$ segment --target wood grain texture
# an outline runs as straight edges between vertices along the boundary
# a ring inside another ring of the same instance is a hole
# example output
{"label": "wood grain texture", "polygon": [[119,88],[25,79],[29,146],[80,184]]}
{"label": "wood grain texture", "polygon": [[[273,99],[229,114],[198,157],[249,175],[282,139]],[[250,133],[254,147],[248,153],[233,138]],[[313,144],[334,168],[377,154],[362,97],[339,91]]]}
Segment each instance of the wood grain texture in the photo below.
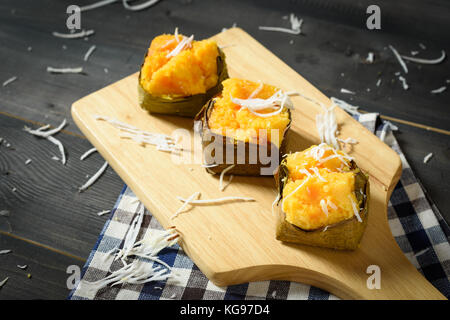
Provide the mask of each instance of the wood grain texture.
{"label": "wood grain texture", "polygon": [[[224,193],[218,190],[218,177],[207,174],[198,164],[175,164],[168,153],[162,153],[151,147],[142,147],[119,138],[117,130],[106,123],[94,119],[94,115],[102,115],[126,122],[148,131],[170,134],[177,128],[192,129],[192,120],[166,116],[153,116],[140,109],[137,102],[137,73],[126,78],[86,97],[73,104],[72,111],[73,118],[82,131],[164,227],[175,224],[182,234],[182,247],[203,272],[217,285],[226,285],[266,279],[279,279],[302,282],[320,287],[342,298],[365,299],[411,299],[444,298],[410,263],[393,240],[387,221],[387,201],[401,173],[401,164],[398,155],[342,110],[338,109],[337,114],[341,137],[355,137],[359,142],[351,153],[361,168],[370,174],[371,180],[371,197],[368,227],[359,249],[353,252],[344,252],[298,245],[285,244],[275,240],[275,218],[270,209],[276,194],[273,177],[236,177]],[[214,37],[220,45],[238,44],[225,50],[230,76],[262,81],[276,85],[287,91],[295,90],[324,103],[329,103],[328,98],[242,30],[233,28]],[[315,115],[321,111],[319,107],[297,96],[293,101],[297,109],[293,112],[293,123],[288,144],[288,151],[301,150],[318,141],[315,125]],[[170,217],[181,206],[175,196],[187,197],[195,191],[201,191],[203,199],[232,195],[253,197],[256,201],[252,203],[230,203],[217,206],[197,206],[171,221]],[[369,290],[366,286],[368,265],[378,265],[382,271],[382,290]]]}
{"label": "wood grain texture", "polygon": [[[42,299],[52,300],[57,299],[64,299],[68,296],[69,292],[66,282],[70,274],[66,273],[67,267],[72,265],[77,266],[81,269],[85,262],[74,258],[51,251],[30,242],[22,240],[6,234],[0,234],[0,249],[11,249],[12,252],[1,256],[0,271],[0,281],[7,277],[10,278],[0,291],[0,300],[19,300]],[[19,265],[26,265],[28,266],[24,271],[16,266]],[[29,273],[32,278],[27,278]]]}

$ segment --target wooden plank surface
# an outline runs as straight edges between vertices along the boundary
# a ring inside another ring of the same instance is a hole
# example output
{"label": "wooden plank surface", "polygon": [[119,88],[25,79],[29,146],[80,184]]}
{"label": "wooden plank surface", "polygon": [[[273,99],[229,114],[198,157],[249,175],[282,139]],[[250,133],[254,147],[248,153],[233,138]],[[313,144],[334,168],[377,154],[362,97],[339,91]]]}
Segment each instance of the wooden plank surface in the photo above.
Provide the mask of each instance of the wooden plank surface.
{"label": "wooden plank surface", "polygon": [[[187,158],[178,159],[153,147],[143,147],[129,140],[120,138],[120,132],[109,124],[96,119],[97,115],[127,123],[147,131],[172,135],[175,129],[181,128],[192,131],[193,119],[155,115],[150,115],[139,107],[137,93],[137,74],[132,75],[75,102],[72,108],[73,118],[81,130],[164,227],[175,225],[182,235],[182,248],[210,280],[221,286],[260,280],[281,279],[313,284],[342,298],[389,299],[434,299],[443,297],[408,261],[393,239],[387,221],[387,201],[401,174],[401,162],[397,154],[344,111],[336,108],[340,137],[354,137],[360,142],[352,148],[350,154],[362,169],[369,174],[371,185],[368,226],[360,248],[354,251],[339,251],[281,243],[274,238],[275,217],[271,210],[276,191],[273,177],[237,177],[224,193],[219,190],[217,177],[207,173],[193,157],[200,147],[192,143],[192,136],[186,151]],[[220,46],[240,44],[224,49],[230,76],[273,84],[285,91],[298,91],[310,98],[328,105],[330,101],[309,83],[241,29],[233,28],[213,37]],[[322,112],[320,107],[301,97],[294,97],[293,101],[295,108],[292,112],[292,121],[287,146],[288,151],[299,151],[312,144],[320,143],[315,122],[316,115]],[[253,203],[236,203],[212,206],[197,206],[173,220],[172,216],[180,206],[175,196],[189,197],[194,191],[200,191],[203,199],[211,199],[234,195],[255,198]],[[378,265],[384,272],[384,286],[379,290],[371,290],[366,287],[367,275],[365,271],[369,265]],[[164,188],[154,182],[164,183]]]}
{"label": "wooden plank surface", "polygon": [[[421,124],[449,130],[448,91],[440,95],[430,95],[428,90],[438,88],[450,73],[448,59],[440,65],[419,67],[409,63],[408,91],[403,90],[394,73],[400,70],[400,66],[385,47],[390,43],[406,54],[411,50],[420,50],[420,56],[433,59],[442,49],[450,53],[450,43],[447,30],[449,6],[446,0],[432,1],[413,0],[406,2],[378,1],[382,11],[382,31],[368,31],[365,27],[365,10],[371,1],[334,0],[308,1],[220,1],[213,4],[205,0],[165,0],[146,10],[137,13],[124,10],[120,3],[83,13],[81,27],[97,31],[87,40],[66,40],[53,37],[51,31],[65,32],[66,7],[74,3],[68,0],[57,1],[5,0],[0,2],[0,83],[13,76],[19,76],[18,80],[5,87],[0,87],[0,111],[34,121],[56,125],[66,117],[70,123],[66,130],[81,134],[70,118],[70,106],[75,100],[116,81],[136,71],[150,40],[158,34],[172,31],[177,25],[185,33],[194,33],[198,39],[208,37],[235,23],[244,29],[327,95],[341,98],[369,110]],[[76,224],[72,237],[48,236],[45,232],[58,233],[58,229],[69,230],[63,218],[41,233],[24,219],[18,219],[13,223],[23,236],[52,242],[50,246],[75,249],[70,253],[86,258],[103,223],[103,219],[86,219],[93,209],[111,208],[122,186],[122,182],[110,168],[95,187],[102,196],[71,198],[72,194],[61,194],[65,206],[56,204],[54,215],[72,217],[78,208],[89,225]],[[399,125],[401,131],[396,134],[407,159],[446,220],[450,222],[450,203],[447,199],[450,186],[441,182],[450,179],[450,140],[447,135],[429,132],[408,125]],[[20,174],[2,175],[0,186],[0,208],[5,200],[10,204],[14,197],[9,188],[13,180],[23,176],[22,184],[34,184],[39,195],[18,204],[23,212],[30,211],[30,215],[57,199],[46,191],[47,180],[31,180],[25,176],[26,170]],[[289,27],[288,21],[282,18],[292,12],[304,19],[303,35],[295,36],[258,30],[258,25]],[[47,66],[84,66],[85,75],[52,75],[45,72]],[[20,161],[27,155],[26,150],[19,148],[14,155],[0,148],[2,163],[12,163],[12,159]],[[49,292],[27,281],[27,290],[37,298],[45,298]],[[101,157],[91,159],[84,169],[93,173],[101,164]],[[98,47],[87,63],[82,60],[86,51],[93,43]],[[368,51],[374,51],[376,59],[373,65],[364,64]],[[339,93],[341,86],[358,92],[353,98]],[[0,137],[4,135],[3,124],[12,121],[10,116],[3,114],[0,125]],[[436,154],[427,165],[421,161],[428,152]],[[50,154],[54,149],[53,145],[41,143],[41,147]],[[38,157],[46,166],[47,153],[40,152]],[[73,239],[86,237],[84,241],[75,248]],[[375,86],[380,71],[383,82],[379,88]],[[82,142],[79,151],[90,148],[89,142]],[[7,230],[6,222],[0,218],[0,230]],[[56,167],[59,176],[66,176],[63,168]],[[80,0],[76,3],[83,6],[94,1]],[[427,49],[422,51],[418,47],[419,42],[425,44]],[[18,123],[16,133],[20,131],[25,123]],[[111,177],[116,183],[103,183]],[[39,259],[48,259],[44,253]]]}
{"label": "wooden plank surface", "polygon": [[[18,237],[3,233],[0,233],[0,246],[2,250],[9,249],[13,252],[1,256],[0,271],[0,281],[7,277],[9,278],[7,282],[0,291],[0,300],[62,299],[68,296],[69,290],[66,284],[68,278],[71,274],[66,273],[69,266],[76,266],[81,270],[85,261],[44,247],[31,241]],[[27,266],[23,271],[16,265]]]}

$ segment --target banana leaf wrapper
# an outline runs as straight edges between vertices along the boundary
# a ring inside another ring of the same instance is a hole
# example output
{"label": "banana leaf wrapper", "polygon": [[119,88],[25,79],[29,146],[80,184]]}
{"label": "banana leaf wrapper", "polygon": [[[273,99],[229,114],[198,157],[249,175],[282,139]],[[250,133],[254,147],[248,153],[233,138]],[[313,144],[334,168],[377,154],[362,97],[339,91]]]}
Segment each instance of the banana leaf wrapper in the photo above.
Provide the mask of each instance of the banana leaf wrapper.
{"label": "banana leaf wrapper", "polygon": [[352,160],[351,169],[355,174],[355,193],[359,206],[360,210],[359,214],[363,222],[359,222],[356,217],[325,227],[313,230],[304,230],[286,221],[286,215],[283,211],[281,205],[283,189],[288,177],[288,170],[284,159],[274,176],[280,197],[279,204],[277,208],[276,239],[281,241],[308,245],[343,250],[354,250],[358,248],[362,237],[366,228],[368,219],[368,206],[370,194],[368,176],[363,173]]}
{"label": "banana leaf wrapper", "polygon": [[204,105],[207,101],[217,94],[222,91],[222,82],[228,78],[228,73],[225,59],[225,55],[222,50],[218,47],[219,53],[217,57],[217,64],[218,80],[216,85],[208,90],[206,93],[187,96],[154,96],[147,92],[141,85],[141,72],[139,73],[138,84],[138,98],[140,106],[151,113],[173,115],[193,118]]}
{"label": "banana leaf wrapper", "polygon": [[[219,174],[225,169],[234,164],[235,166],[224,174],[229,175],[239,175],[250,176],[273,175],[277,168],[286,147],[286,142],[292,118],[290,110],[288,108],[289,118],[289,124],[282,134],[282,140],[279,147],[269,141],[265,143],[258,143],[246,142],[212,132],[208,124],[208,120],[214,106],[214,99],[210,99],[204,106],[194,119],[202,124],[200,131],[203,155],[205,156],[203,161],[205,165],[213,165],[205,169],[212,174]],[[232,156],[227,155],[227,150],[232,150]],[[222,146],[222,148],[210,148],[213,146]],[[209,153],[205,152],[209,148],[213,150]],[[276,163],[271,161],[276,158]],[[271,158],[270,163],[266,159]],[[261,157],[260,154],[268,156]],[[222,161],[215,161],[218,159],[222,159]],[[216,152],[221,153],[216,156]]]}

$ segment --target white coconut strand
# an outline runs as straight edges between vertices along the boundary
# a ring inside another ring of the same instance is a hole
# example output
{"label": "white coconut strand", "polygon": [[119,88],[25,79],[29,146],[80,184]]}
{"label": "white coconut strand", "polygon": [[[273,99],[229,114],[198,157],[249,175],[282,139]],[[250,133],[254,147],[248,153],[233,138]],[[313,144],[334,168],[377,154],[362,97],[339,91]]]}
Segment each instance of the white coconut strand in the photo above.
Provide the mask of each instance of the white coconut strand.
{"label": "white coconut strand", "polygon": [[105,161],[105,162],[99,170],[84,184],[79,188],[79,192],[83,192],[84,191],[96,182],[96,181],[104,172],[107,168],[108,164],[109,163]]}
{"label": "white coconut strand", "polygon": [[57,68],[49,66],[47,66],[47,72],[52,73],[82,73],[83,71],[83,67],[67,68]]}
{"label": "white coconut strand", "polygon": [[70,33],[66,34],[57,32],[52,32],[52,35],[59,38],[69,39],[73,39],[82,38],[89,36],[95,33],[95,31],[93,30],[83,30],[77,33]]}
{"label": "white coconut strand", "polygon": [[405,60],[407,60],[415,63],[424,64],[438,64],[444,61],[446,57],[446,54],[444,50],[441,51],[441,55],[439,58],[433,59],[427,59],[412,57],[410,57],[402,55],[400,56]]}
{"label": "white coconut strand", "polygon": [[98,150],[94,147],[90,149],[80,156],[80,159],[81,161],[87,158],[88,156],[97,151]]}
{"label": "white coconut strand", "polygon": [[146,2],[136,5],[132,6],[128,4],[129,0],[122,0],[122,3],[125,9],[133,11],[139,11],[150,7],[154,5],[160,1],[161,0],[150,0]]}
{"label": "white coconut strand", "polygon": [[88,61],[89,58],[95,50],[96,48],[96,46],[94,45],[92,45],[85,54],[83,59],[84,61]]}
{"label": "white coconut strand", "polygon": [[405,62],[404,62],[402,58],[396,49],[391,45],[389,45],[390,50],[393,52],[394,56],[395,56],[402,67],[405,73],[408,73],[408,69]]}

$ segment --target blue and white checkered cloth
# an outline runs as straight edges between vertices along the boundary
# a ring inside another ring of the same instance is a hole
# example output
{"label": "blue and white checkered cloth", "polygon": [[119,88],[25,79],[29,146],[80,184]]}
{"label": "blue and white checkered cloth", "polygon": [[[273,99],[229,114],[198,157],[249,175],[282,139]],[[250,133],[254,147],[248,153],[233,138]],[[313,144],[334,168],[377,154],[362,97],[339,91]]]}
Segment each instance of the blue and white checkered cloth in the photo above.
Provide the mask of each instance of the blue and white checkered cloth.
{"label": "blue and white checkered cloth", "polygon": [[[401,178],[392,194],[388,207],[388,219],[392,233],[401,249],[414,266],[446,297],[450,298],[450,259],[449,228],[435,206],[429,201],[400,149],[392,131],[388,130],[383,140],[400,155],[403,167]],[[166,281],[157,281],[139,285],[125,284],[101,289],[97,292],[86,290],[85,286],[79,285],[70,293],[69,298],[74,300],[87,299],[134,299],[150,300],[169,299],[211,300],[232,299],[302,299],[317,300],[338,299],[337,297],[316,287],[288,281],[262,281],[224,287],[219,287],[210,282],[178,245],[160,251],[159,258],[171,266],[173,271],[180,275],[175,282],[170,278]],[[91,282],[103,279],[110,274],[110,270],[116,270],[122,266],[120,259],[114,262],[106,257],[112,249],[123,246],[124,239],[133,219],[142,206],[130,189],[125,185],[82,271],[82,281]],[[381,121],[376,113],[358,114],[353,116],[367,128],[379,136],[385,123]],[[139,237],[143,237],[146,232],[159,232],[163,228],[146,209]]]}

